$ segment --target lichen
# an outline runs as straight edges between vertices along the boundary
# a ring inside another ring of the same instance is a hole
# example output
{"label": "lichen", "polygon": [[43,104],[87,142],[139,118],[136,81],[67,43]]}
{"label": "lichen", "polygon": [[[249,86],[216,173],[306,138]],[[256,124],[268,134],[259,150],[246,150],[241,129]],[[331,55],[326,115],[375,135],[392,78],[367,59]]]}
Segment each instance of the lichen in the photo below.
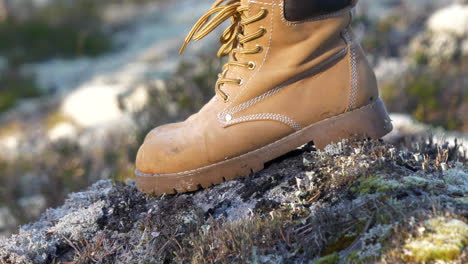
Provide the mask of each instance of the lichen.
{"label": "lichen", "polygon": [[440,217],[427,220],[421,228],[421,234],[417,237],[408,239],[403,247],[406,251],[404,253],[405,258],[409,261],[423,262],[440,260],[445,261],[452,261],[457,259],[460,255],[464,247],[468,246],[468,225],[462,221],[457,219],[449,219]]}
{"label": "lichen", "polygon": [[453,168],[448,170],[444,172],[444,177],[443,175],[444,180],[448,186],[448,189],[450,193],[468,194],[468,173],[461,166],[459,167]]}
{"label": "lichen", "polygon": [[[9,263],[33,263],[66,262],[86,260],[89,253],[100,259],[103,255],[102,263],[202,263],[208,261],[219,263],[329,263],[400,263],[417,258],[428,257],[406,253],[430,242],[426,249],[434,249],[426,254],[432,258],[448,257],[461,262],[461,252],[466,246],[466,224],[460,221],[467,212],[462,196],[447,186],[463,186],[457,179],[463,179],[466,165],[450,156],[446,160],[448,171],[442,172],[438,163],[438,147],[427,146],[416,153],[377,141],[354,141],[340,143],[323,152],[307,148],[289,154],[269,164],[266,169],[242,179],[227,182],[198,192],[174,195],[146,196],[137,191],[134,181],[124,184],[101,181],[84,192],[72,194],[62,207],[49,210],[38,222],[22,227],[18,235],[0,241],[0,260],[15,259]],[[418,235],[418,226],[424,226],[425,232]],[[433,219],[442,214],[445,220],[424,220]]]}
{"label": "lichen", "polygon": [[375,175],[371,175],[358,179],[358,186],[352,187],[350,191],[361,194],[361,195],[377,193],[381,193],[398,189],[404,187],[401,183],[395,180],[391,179],[384,179]]}

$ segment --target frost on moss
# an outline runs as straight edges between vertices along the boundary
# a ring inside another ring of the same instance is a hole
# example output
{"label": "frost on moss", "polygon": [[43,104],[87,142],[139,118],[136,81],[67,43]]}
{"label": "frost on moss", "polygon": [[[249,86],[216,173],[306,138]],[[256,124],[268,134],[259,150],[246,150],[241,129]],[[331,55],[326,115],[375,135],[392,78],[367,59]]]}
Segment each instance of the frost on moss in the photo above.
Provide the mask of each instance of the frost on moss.
{"label": "frost on moss", "polygon": [[444,172],[444,176],[443,177],[445,181],[448,186],[449,192],[453,193],[464,194],[464,195],[468,194],[468,171],[461,166],[461,164],[458,164],[458,166],[454,168],[448,170]]}
{"label": "frost on moss", "polygon": [[464,247],[468,246],[468,225],[461,220],[440,217],[427,220],[421,228],[421,234],[414,238],[409,238],[403,247],[405,251],[404,254],[405,258],[409,261],[422,262],[442,260],[443,261],[450,261],[458,259],[460,256]]}
{"label": "frost on moss", "polygon": [[397,181],[392,179],[388,180],[389,179],[383,179],[377,176],[373,175],[372,176],[368,176],[358,180],[359,182],[358,186],[354,187],[351,188],[351,191],[358,193],[362,195],[376,193],[381,193],[398,189],[399,188],[403,187],[403,185]]}
{"label": "frost on moss", "polygon": [[[468,208],[464,202],[466,161],[455,156],[445,159],[446,169],[440,167],[440,146],[429,146],[416,152],[400,147],[391,146],[379,141],[341,143],[328,147],[326,151],[316,151],[309,145],[271,163],[262,171],[245,178],[227,182],[198,192],[157,197],[144,195],[136,190],[135,184],[113,184],[109,181],[101,181],[85,192],[73,194],[62,207],[48,210],[38,222],[22,227],[18,235],[0,241],[0,263],[59,263],[63,262],[130,263],[204,263],[208,261],[214,263],[401,263],[423,259],[451,259],[455,263],[463,263],[467,251],[466,224],[462,222],[468,214]],[[427,251],[420,251],[421,245]]]}

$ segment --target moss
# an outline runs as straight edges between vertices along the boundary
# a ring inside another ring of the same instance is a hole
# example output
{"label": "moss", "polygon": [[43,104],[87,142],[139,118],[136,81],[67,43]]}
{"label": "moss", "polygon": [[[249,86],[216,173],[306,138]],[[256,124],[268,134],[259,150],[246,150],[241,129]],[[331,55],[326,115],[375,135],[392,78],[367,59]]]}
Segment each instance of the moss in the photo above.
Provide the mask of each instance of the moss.
{"label": "moss", "polygon": [[408,95],[417,97],[420,101],[419,105],[424,107],[424,109],[429,109],[433,110],[433,109],[437,108],[439,103],[437,99],[441,91],[439,83],[431,78],[432,77],[424,75],[416,76],[408,86]]}
{"label": "moss", "polygon": [[288,220],[280,216],[262,218],[262,217],[256,216],[233,222],[216,223],[207,223],[201,227],[199,232],[191,235],[189,243],[193,248],[187,248],[187,252],[183,252],[179,255],[191,259],[191,263],[204,263],[208,259],[215,260],[216,263],[236,263],[239,261],[244,263],[251,258],[252,249],[255,248],[258,254],[274,253],[274,247],[280,241],[286,244],[290,244],[288,232],[283,228]]}
{"label": "moss", "polygon": [[411,175],[411,176],[404,177],[402,180],[404,185],[407,187],[414,187],[423,189],[427,191],[431,191],[437,188],[437,186],[444,186],[446,185],[444,181],[435,177],[433,177],[429,179]]}
{"label": "moss", "polygon": [[8,73],[0,77],[0,85],[4,88],[0,88],[0,113],[7,110],[15,105],[20,99],[37,97],[41,95],[41,92],[34,82],[31,78],[22,77],[12,73],[12,74]]}
{"label": "moss", "polygon": [[338,253],[335,253],[325,256],[314,262],[314,264],[334,264],[339,262],[340,261],[340,257],[339,257]]}
{"label": "moss", "polygon": [[84,0],[77,0],[73,1],[54,1],[40,8],[36,9],[26,18],[17,19],[15,16],[11,16],[6,20],[0,22],[0,53],[5,54],[11,65],[19,65],[26,62],[37,61],[56,57],[95,56],[103,53],[109,50],[112,46],[110,35],[111,32],[103,28],[101,20],[102,8],[106,1]]}
{"label": "moss", "polygon": [[81,55],[96,56],[110,49],[111,45],[110,37],[106,33],[102,32],[97,29],[83,29],[78,25],[65,23],[63,24],[50,24],[41,20],[31,20],[33,21],[21,22],[10,21],[6,23],[0,23],[0,52],[6,55],[9,60],[12,64],[17,65],[26,62],[41,60],[56,56],[67,57],[72,57]]}
{"label": "moss", "polygon": [[357,193],[362,195],[369,194],[378,193],[382,193],[397,189],[404,186],[396,180],[387,180],[375,175],[368,176],[358,179],[358,184],[350,189],[352,192]]}
{"label": "moss", "polygon": [[359,250],[355,250],[348,255],[345,260],[346,260],[345,263],[360,264],[366,263],[364,261],[360,259],[359,254]]}
{"label": "moss", "polygon": [[406,251],[404,258],[409,261],[422,262],[443,260],[441,261],[449,261],[458,259],[463,250],[468,244],[468,225],[460,220],[439,217],[437,218],[429,219],[424,224],[425,230],[417,237],[408,239],[403,247]]}
{"label": "moss", "polygon": [[355,241],[357,237],[356,235],[352,236],[347,236],[345,235],[336,240],[335,242],[325,248],[324,253],[324,255],[328,255],[329,256],[334,253],[338,252],[347,248]]}
{"label": "moss", "polygon": [[427,55],[423,52],[418,52],[414,55],[413,59],[414,63],[419,66],[424,66],[428,64],[429,63],[429,59]]}
{"label": "moss", "polygon": [[443,177],[443,178],[445,182],[448,186],[448,191],[452,193],[457,193],[464,194],[468,193],[468,172],[465,172],[462,168],[458,167],[454,168],[452,168],[444,172]]}
{"label": "moss", "polygon": [[381,92],[382,99],[386,101],[393,100],[396,98],[397,94],[397,89],[393,83],[391,83],[389,84],[383,85],[380,92]]}
{"label": "moss", "polygon": [[430,181],[426,179],[420,177],[414,176],[407,176],[409,177],[405,177],[403,180],[405,184],[416,187],[420,187],[422,188],[430,184]]}
{"label": "moss", "polygon": [[346,257],[344,263],[351,264],[361,264],[376,263],[376,258],[368,257],[364,257],[364,258],[360,256],[360,250],[354,250],[347,256]]}

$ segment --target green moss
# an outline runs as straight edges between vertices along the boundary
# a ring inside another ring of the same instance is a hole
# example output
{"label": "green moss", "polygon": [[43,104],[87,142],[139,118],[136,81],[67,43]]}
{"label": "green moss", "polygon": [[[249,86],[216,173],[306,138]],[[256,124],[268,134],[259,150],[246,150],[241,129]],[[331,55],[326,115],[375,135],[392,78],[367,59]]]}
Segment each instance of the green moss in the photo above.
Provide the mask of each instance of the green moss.
{"label": "green moss", "polygon": [[396,90],[397,92],[397,89],[394,84],[385,84],[387,85],[383,85],[380,92],[381,92],[382,99],[386,101],[393,100],[395,99],[397,95]]}
{"label": "green moss", "polygon": [[378,26],[378,31],[385,34],[390,32],[395,24],[394,21],[398,19],[398,17],[392,16],[391,16],[379,22],[377,26]]}
{"label": "green moss", "polygon": [[360,250],[356,250],[352,252],[345,258],[345,262],[343,263],[352,264],[362,264],[375,263],[376,261],[376,259],[371,257],[367,257],[363,258],[359,255]]}
{"label": "green moss", "polygon": [[82,29],[79,25],[71,24],[50,24],[41,20],[34,20],[25,22],[18,22],[10,21],[6,23],[0,23],[0,52],[6,55],[11,63],[17,65],[21,63],[41,60],[56,56],[67,57],[72,57],[82,55],[95,56],[109,50],[111,46],[111,42],[108,35],[97,29]]}
{"label": "green moss", "polygon": [[355,235],[353,236],[343,236],[338,239],[333,243],[325,248],[324,253],[324,255],[328,255],[329,256],[334,253],[338,252],[347,248],[355,241],[357,237]]}
{"label": "green moss", "polygon": [[403,178],[403,183],[409,187],[413,187],[422,188],[428,190],[429,190],[433,189],[435,185],[444,185],[444,181],[435,178],[429,179],[424,178],[416,176],[409,176]]}
{"label": "green moss", "polygon": [[424,225],[425,229],[422,234],[415,238],[410,238],[403,247],[406,251],[404,258],[409,261],[422,262],[442,260],[443,261],[449,261],[458,259],[463,250],[468,244],[468,225],[460,220],[438,217],[426,221]]}
{"label": "green moss", "polygon": [[386,180],[374,175],[373,175],[358,179],[358,185],[350,188],[350,190],[355,193],[361,194],[361,195],[377,193],[382,193],[393,190],[403,187],[402,184],[395,180]]}
{"label": "green moss", "polygon": [[418,75],[408,86],[408,95],[419,97],[421,105],[425,106],[425,107],[430,109],[434,109],[438,107],[438,101],[437,99],[441,89],[440,88],[437,82],[428,76],[424,75]]}
{"label": "green moss", "polygon": [[346,263],[359,263],[360,259],[359,261],[359,254],[358,256],[359,251],[355,250],[356,251],[351,252],[351,254],[349,254],[346,258]]}
{"label": "green moss", "polygon": [[36,97],[41,95],[41,91],[35,84],[32,79],[13,75],[9,75],[7,76],[0,76],[0,84],[4,88],[0,88],[0,112],[5,111],[14,106],[20,99],[25,98],[29,98]]}
{"label": "green moss", "polygon": [[205,224],[205,229],[202,227],[198,233],[193,233],[189,239],[189,244],[193,247],[188,249],[186,253],[181,253],[181,256],[185,255],[186,257],[191,259],[190,263],[205,263],[207,259],[213,259],[220,263],[237,263],[241,260],[246,260],[251,258],[251,249],[255,247],[259,254],[271,253],[275,252],[274,247],[279,242],[288,244],[289,242],[285,235],[288,231],[284,228],[289,220],[280,215],[276,215],[273,217],[264,217],[255,216],[243,219],[239,221],[214,224]]}
{"label": "green moss", "polygon": [[325,256],[314,262],[314,264],[334,264],[339,262],[340,261],[340,257],[339,257],[338,253],[335,253]]}
{"label": "green moss", "polygon": [[413,60],[416,65],[421,66],[427,65],[429,63],[429,59],[425,53],[421,52],[417,52],[414,56]]}

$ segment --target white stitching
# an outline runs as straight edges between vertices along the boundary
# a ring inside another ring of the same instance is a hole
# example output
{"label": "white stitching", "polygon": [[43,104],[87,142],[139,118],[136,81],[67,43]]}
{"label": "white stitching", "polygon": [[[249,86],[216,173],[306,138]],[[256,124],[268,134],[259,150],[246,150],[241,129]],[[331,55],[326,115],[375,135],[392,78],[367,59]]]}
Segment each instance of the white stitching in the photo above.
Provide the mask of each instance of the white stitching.
{"label": "white stitching", "polygon": [[271,113],[263,113],[261,114],[256,114],[244,116],[241,117],[230,121],[224,121],[223,124],[224,127],[248,121],[249,121],[272,120],[281,122],[289,126],[295,130],[297,131],[302,129],[303,127],[290,118],[284,115]]}
{"label": "white stitching", "polygon": [[[225,160],[219,162],[202,167],[182,172],[170,173],[166,174],[146,173],[141,172],[137,169],[135,169],[136,175],[142,177],[158,177],[165,176],[163,177],[172,176],[178,176],[182,177],[189,176],[199,173],[201,171],[218,166],[222,163],[227,161]],[[230,158],[230,160],[234,160],[239,159],[246,155],[262,150],[274,144],[277,144],[286,141],[292,137],[296,136],[299,132],[297,131],[287,136],[277,140],[258,149],[253,150],[244,154],[234,157]],[[326,119],[310,125],[307,128],[318,125],[322,122],[327,122],[339,119],[346,115],[350,114],[349,112],[345,112],[336,116]],[[368,109],[372,109],[376,108],[378,103],[382,103],[380,98],[377,101],[354,110],[352,110],[357,112],[361,111],[365,111]]]}
{"label": "white stitching", "polygon": [[350,68],[351,86],[348,110],[352,110],[355,106],[357,101],[358,85],[358,71],[357,62],[356,45],[351,36],[347,28],[343,32],[343,36],[350,50]]}
{"label": "white stitching", "polygon": [[332,63],[346,55],[348,51],[348,46],[340,51],[326,59],[326,60],[312,68],[298,75],[294,78],[286,81],[274,88],[265,93],[237,106],[225,112],[218,113],[218,118],[222,124],[225,124],[225,117],[228,115],[232,115],[246,109],[275,94],[285,87],[289,85],[298,81],[314,75],[322,69]]}
{"label": "white stitching", "polygon": [[314,75],[323,68],[334,62],[345,55],[347,53],[348,47],[346,47],[318,65],[298,75],[294,78],[286,81],[273,89],[257,97],[235,107],[229,110],[226,114],[234,114],[247,108],[263,100],[268,97],[273,95],[286,86],[290,84]]}
{"label": "white stitching", "polygon": [[254,105],[268,97],[269,97],[281,90],[284,87],[280,86],[279,86],[261,95],[235,107],[226,112],[228,114],[234,114],[248,108],[253,105]]}

